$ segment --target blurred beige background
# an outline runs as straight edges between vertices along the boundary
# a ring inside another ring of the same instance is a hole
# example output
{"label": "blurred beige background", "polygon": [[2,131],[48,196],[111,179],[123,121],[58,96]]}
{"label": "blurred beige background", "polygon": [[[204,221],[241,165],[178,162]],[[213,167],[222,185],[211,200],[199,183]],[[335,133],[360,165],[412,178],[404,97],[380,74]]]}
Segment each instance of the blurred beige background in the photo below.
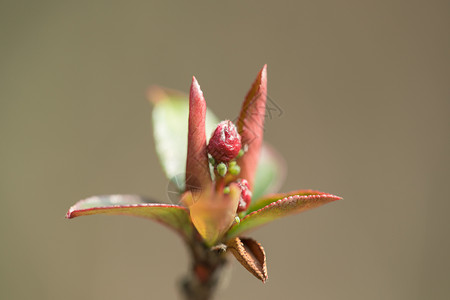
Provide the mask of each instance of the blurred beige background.
{"label": "blurred beige background", "polygon": [[449,228],[450,112],[450,3],[446,1],[203,1],[178,2],[132,1],[0,1],[0,150],[1,166],[0,189],[1,208],[0,229],[0,299],[176,299],[175,283],[187,270],[187,254],[180,240],[166,228],[139,218],[98,216],[64,220],[65,211],[77,200],[94,194],[119,193],[139,193],[167,202],[166,181],[157,160],[152,139],[151,109],[144,96],[148,86],[155,83],[187,92],[193,74],[198,78],[210,108],[223,118],[234,118],[254,77],[264,63],[268,63],[269,95],[284,112],[266,122],[266,140],[276,146],[289,163],[289,175],[282,189],[313,188],[341,195],[345,200],[271,224],[252,233],[264,246],[268,256],[269,280],[264,286],[235,262],[229,287],[219,293],[218,299],[446,299],[450,294]]}

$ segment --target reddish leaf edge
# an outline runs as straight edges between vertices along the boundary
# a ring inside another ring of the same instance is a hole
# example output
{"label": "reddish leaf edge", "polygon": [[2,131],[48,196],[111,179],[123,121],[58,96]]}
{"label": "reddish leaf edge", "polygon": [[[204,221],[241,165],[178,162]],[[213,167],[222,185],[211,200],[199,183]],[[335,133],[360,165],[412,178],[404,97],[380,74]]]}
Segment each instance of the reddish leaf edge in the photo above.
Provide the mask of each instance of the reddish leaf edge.
{"label": "reddish leaf edge", "polygon": [[[331,194],[311,189],[300,189],[289,192],[285,193],[277,192],[279,193],[270,193],[252,201],[247,211],[246,212],[246,216],[275,202],[284,199],[288,197],[297,196],[301,196],[324,195],[331,195]],[[268,204],[262,204],[266,202]]]}
{"label": "reddish leaf edge", "polygon": [[[183,211],[187,214],[187,218],[190,220],[189,211],[186,207],[178,205],[173,204],[153,203],[130,204],[128,205],[120,205],[100,206],[83,209],[76,209],[77,206],[84,202],[87,202],[91,197],[79,201],[71,207],[69,209],[65,216],[66,219],[72,219],[78,217],[92,215],[96,214],[83,214],[91,211],[99,211],[99,213],[97,214],[102,214],[100,211],[104,210],[131,208],[157,207],[164,208],[175,208],[179,209]],[[150,218],[140,215],[134,215],[134,217],[137,217],[146,219],[150,219],[174,231],[180,235],[184,239],[189,239],[187,232],[170,225],[170,224],[156,218]],[[122,214],[124,215],[133,216],[128,214]]]}
{"label": "reddish leaf edge", "polygon": [[[79,203],[77,203],[69,209],[70,210],[66,213],[65,218],[70,219],[81,216],[86,216],[82,213],[89,211],[108,209],[132,208],[135,207],[160,207],[173,208],[177,208],[181,209],[185,211],[189,214],[189,213],[188,209],[182,206],[178,205],[169,204],[155,203],[134,204],[126,205],[101,206],[84,209],[77,209],[73,208]],[[80,200],[83,201],[85,200]]]}
{"label": "reddish leaf edge", "polygon": [[[240,222],[233,225],[229,228],[228,233],[234,228],[238,228],[247,218],[253,217],[252,216],[279,204],[280,202],[292,200],[294,198],[301,199],[299,198],[304,198],[305,200],[310,199],[330,198],[330,201],[328,203],[334,202],[338,200],[343,200],[343,198],[332,194],[324,193],[316,195],[295,195],[282,198],[267,205],[257,210],[250,213],[240,220]],[[233,234],[227,237],[232,238],[238,235],[242,235],[245,232],[250,231],[266,224],[262,224],[260,225],[240,232],[236,235]],[[292,213],[287,213],[285,216],[296,214],[294,210]],[[301,212],[296,212],[299,213]]]}
{"label": "reddish leaf edge", "polygon": [[282,198],[267,205],[262,208],[251,213],[244,217],[243,220],[252,215],[276,205],[277,205],[277,203],[289,200],[293,198],[303,198],[307,199],[314,198],[331,198],[333,199],[329,202],[333,202],[339,200],[343,200],[343,198],[332,194],[322,193],[323,194],[303,195],[294,195]]}

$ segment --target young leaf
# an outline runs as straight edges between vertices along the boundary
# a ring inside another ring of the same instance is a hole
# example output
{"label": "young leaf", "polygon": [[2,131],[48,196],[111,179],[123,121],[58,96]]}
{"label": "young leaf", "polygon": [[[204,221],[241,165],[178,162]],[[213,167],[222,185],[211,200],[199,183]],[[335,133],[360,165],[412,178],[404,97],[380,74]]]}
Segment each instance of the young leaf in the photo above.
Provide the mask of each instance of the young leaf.
{"label": "young leaf", "polygon": [[251,189],[253,188],[254,179],[256,170],[258,164],[263,136],[267,90],[267,66],[264,64],[246,97],[244,102],[236,125],[242,140],[242,145],[247,146],[248,150],[242,157],[238,159],[238,165],[240,166],[241,170],[240,176],[248,181]]}
{"label": "young leaf", "polygon": [[124,215],[142,217],[156,221],[178,232],[184,238],[190,237],[192,233],[192,228],[189,217],[189,213],[186,208],[181,206],[157,203],[151,202],[139,196],[133,195],[104,195],[91,197],[80,201],[70,208],[65,217],[69,219],[81,216],[100,214],[113,215]]}
{"label": "young leaf", "polygon": [[189,104],[188,140],[186,168],[186,190],[193,190],[200,189],[211,184],[211,178],[208,157],[206,147],[205,120],[206,114],[206,103],[203,94],[195,77],[193,77],[190,93]]}
{"label": "young leaf", "polygon": [[[188,130],[189,101],[187,96],[183,94],[174,92],[158,87],[153,87],[149,93],[150,100],[154,105],[152,115],[155,144],[158,156],[168,179],[175,179],[180,191],[184,191],[184,187],[186,166]],[[206,138],[209,138],[219,122],[217,118],[207,109],[206,116]]]}
{"label": "young leaf", "polygon": [[308,190],[298,190],[286,193],[283,193],[269,194],[252,202],[250,206],[247,211],[247,214],[260,209],[274,202],[279,200],[290,196],[294,196],[299,195],[297,196],[319,195],[323,195],[328,194],[319,191],[313,190]]}
{"label": "young leaf", "polygon": [[[152,115],[153,121],[153,129],[157,153],[166,175],[171,181],[172,179],[180,192],[184,191],[185,173],[187,153],[184,149],[187,149],[188,127],[184,124],[188,124],[189,106],[188,97],[184,94],[165,89],[158,87],[153,87],[149,93],[149,97],[154,106]],[[253,199],[257,199],[261,196],[268,192],[275,192],[281,183],[284,176],[284,162],[276,152],[265,143],[262,148],[254,183]],[[207,109],[206,114],[206,139],[208,141],[220,121],[211,110]]]}
{"label": "young leaf", "polygon": [[342,198],[329,194],[321,194],[317,195],[311,195],[303,196],[301,195],[289,196],[276,201],[260,209],[249,214],[231,227],[226,235],[230,238],[243,234],[242,233],[260,226],[285,216],[302,212]]}
{"label": "young leaf", "polygon": [[258,162],[257,170],[255,176],[253,190],[252,203],[257,200],[264,195],[271,193],[277,192],[279,188],[282,184],[285,178],[286,170],[286,166],[285,162],[281,156],[269,145],[267,143],[263,143],[261,150],[260,158]]}
{"label": "young leaf", "polygon": [[188,191],[184,193],[182,200],[189,209],[192,222],[208,246],[213,246],[217,241],[223,237],[235,219],[235,217],[241,191],[238,185],[233,183],[234,184],[230,184],[230,192],[227,194],[219,193],[215,192],[212,186],[208,189],[204,189],[202,192]]}
{"label": "young leaf", "polygon": [[263,248],[259,243],[252,239],[248,238],[242,238],[236,237],[236,238],[229,240],[227,244],[227,250],[231,251],[236,258],[247,270],[264,283],[268,277],[267,273],[266,260],[266,256]]}

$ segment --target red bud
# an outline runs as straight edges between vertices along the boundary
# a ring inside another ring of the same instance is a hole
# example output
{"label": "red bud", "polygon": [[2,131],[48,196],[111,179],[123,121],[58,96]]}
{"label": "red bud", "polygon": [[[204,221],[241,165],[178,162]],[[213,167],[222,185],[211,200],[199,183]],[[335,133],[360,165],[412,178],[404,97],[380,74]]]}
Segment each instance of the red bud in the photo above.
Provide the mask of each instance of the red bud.
{"label": "red bud", "polygon": [[247,180],[243,179],[239,180],[241,181],[238,181],[239,186],[241,189],[241,193],[237,210],[238,213],[246,210],[248,207],[251,201],[252,196],[252,192],[250,190]]}
{"label": "red bud", "polygon": [[217,163],[224,162],[228,162],[233,159],[237,156],[241,148],[241,138],[237,131],[236,127],[231,121],[228,120],[220,122],[212,136],[207,147],[208,153],[214,158]]}

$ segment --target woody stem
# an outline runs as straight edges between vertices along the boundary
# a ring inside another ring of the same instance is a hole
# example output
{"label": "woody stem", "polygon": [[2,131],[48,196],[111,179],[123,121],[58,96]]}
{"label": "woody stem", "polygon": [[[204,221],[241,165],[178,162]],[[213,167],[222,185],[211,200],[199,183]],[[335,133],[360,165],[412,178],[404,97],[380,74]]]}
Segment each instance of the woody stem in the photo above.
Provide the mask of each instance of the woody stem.
{"label": "woody stem", "polygon": [[191,255],[192,261],[189,274],[186,275],[183,279],[180,287],[183,298],[187,300],[208,300],[212,299],[217,288],[223,269],[227,262],[225,257],[225,253],[221,253],[218,251],[214,251],[207,247],[204,243],[196,239],[189,243],[189,247]]}

